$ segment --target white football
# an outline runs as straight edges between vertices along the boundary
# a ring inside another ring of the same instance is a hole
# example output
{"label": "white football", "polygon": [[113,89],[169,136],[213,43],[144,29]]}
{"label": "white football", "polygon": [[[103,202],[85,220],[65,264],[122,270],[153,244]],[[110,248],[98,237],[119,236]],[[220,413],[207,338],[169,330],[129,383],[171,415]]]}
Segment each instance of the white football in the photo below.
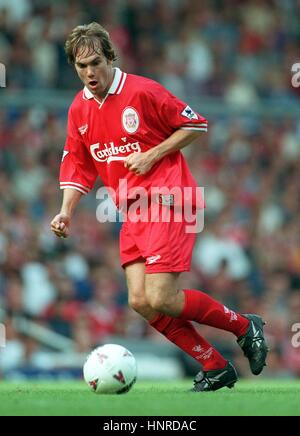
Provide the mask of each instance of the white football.
{"label": "white football", "polygon": [[132,353],[124,347],[116,344],[107,344],[94,349],[88,356],[83,368],[84,379],[92,391],[98,394],[119,394],[128,392],[132,387],[136,380],[137,376],[137,368],[136,361]]}

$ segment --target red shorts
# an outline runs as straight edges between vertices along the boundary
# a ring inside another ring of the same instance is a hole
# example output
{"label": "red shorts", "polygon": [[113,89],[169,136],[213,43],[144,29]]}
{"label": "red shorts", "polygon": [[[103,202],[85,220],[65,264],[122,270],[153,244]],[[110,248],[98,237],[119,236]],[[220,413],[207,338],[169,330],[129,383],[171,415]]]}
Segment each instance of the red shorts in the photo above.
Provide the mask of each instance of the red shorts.
{"label": "red shorts", "polygon": [[[175,222],[171,218],[171,222],[132,222],[128,221],[124,222],[120,234],[120,255],[122,267],[137,260],[145,261],[146,273],[179,272],[189,271],[191,266],[192,254],[196,238],[196,233],[186,233],[187,222]],[[174,218],[172,211],[172,217]]]}

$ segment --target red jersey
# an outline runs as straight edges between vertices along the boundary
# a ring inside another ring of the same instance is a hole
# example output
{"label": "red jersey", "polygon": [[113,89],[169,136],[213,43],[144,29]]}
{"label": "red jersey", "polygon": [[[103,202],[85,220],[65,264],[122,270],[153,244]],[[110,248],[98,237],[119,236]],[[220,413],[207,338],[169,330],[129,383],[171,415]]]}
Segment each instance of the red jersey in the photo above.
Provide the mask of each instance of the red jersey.
{"label": "red jersey", "polygon": [[77,94],[69,110],[67,136],[60,173],[60,189],[71,188],[76,189],[86,195],[93,187],[98,175],[106,187],[113,188],[116,193],[115,201],[118,207],[120,202],[119,187],[119,179],[126,179],[128,191],[136,187],[143,187],[148,193],[152,187],[164,187],[168,188],[177,187],[197,187],[196,183],[181,152],[178,151],[166,156],[156,163],[148,173],[143,176],[134,174],[124,167],[124,158],[135,152],[144,152],[158,145],[178,129],[200,131],[207,132],[207,120],[201,116],[155,81],[142,77],[125,73],[116,67],[113,82],[104,101],[100,103],[86,87]]}

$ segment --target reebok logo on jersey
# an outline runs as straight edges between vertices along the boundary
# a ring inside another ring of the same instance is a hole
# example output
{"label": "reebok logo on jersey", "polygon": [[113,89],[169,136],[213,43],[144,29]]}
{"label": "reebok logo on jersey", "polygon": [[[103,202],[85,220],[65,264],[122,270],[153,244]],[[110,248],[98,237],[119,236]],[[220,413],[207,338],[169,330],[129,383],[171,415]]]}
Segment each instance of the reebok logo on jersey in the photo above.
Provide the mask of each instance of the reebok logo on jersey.
{"label": "reebok logo on jersey", "polygon": [[147,258],[147,262],[148,266],[149,264],[153,264],[157,262],[157,261],[161,259],[161,255],[155,255],[157,256],[152,256]]}
{"label": "reebok logo on jersey", "polygon": [[88,124],[86,124],[78,128],[79,131],[81,135],[83,135],[87,132],[88,128]]}
{"label": "reebok logo on jersey", "polygon": [[180,114],[183,116],[191,120],[194,119],[198,119],[198,117],[196,113],[188,106],[183,110],[184,111]]}

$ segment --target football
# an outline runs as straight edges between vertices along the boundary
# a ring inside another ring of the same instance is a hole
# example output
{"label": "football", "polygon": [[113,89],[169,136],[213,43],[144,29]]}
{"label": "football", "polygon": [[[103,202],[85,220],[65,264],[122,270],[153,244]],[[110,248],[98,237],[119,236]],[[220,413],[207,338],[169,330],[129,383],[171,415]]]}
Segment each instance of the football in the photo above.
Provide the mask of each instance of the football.
{"label": "football", "polygon": [[84,378],[89,387],[94,393],[101,394],[119,394],[128,392],[132,387],[136,381],[137,375],[137,367],[135,358],[131,352],[122,346],[114,344],[106,344],[95,349],[89,354],[83,368],[83,372]]}

